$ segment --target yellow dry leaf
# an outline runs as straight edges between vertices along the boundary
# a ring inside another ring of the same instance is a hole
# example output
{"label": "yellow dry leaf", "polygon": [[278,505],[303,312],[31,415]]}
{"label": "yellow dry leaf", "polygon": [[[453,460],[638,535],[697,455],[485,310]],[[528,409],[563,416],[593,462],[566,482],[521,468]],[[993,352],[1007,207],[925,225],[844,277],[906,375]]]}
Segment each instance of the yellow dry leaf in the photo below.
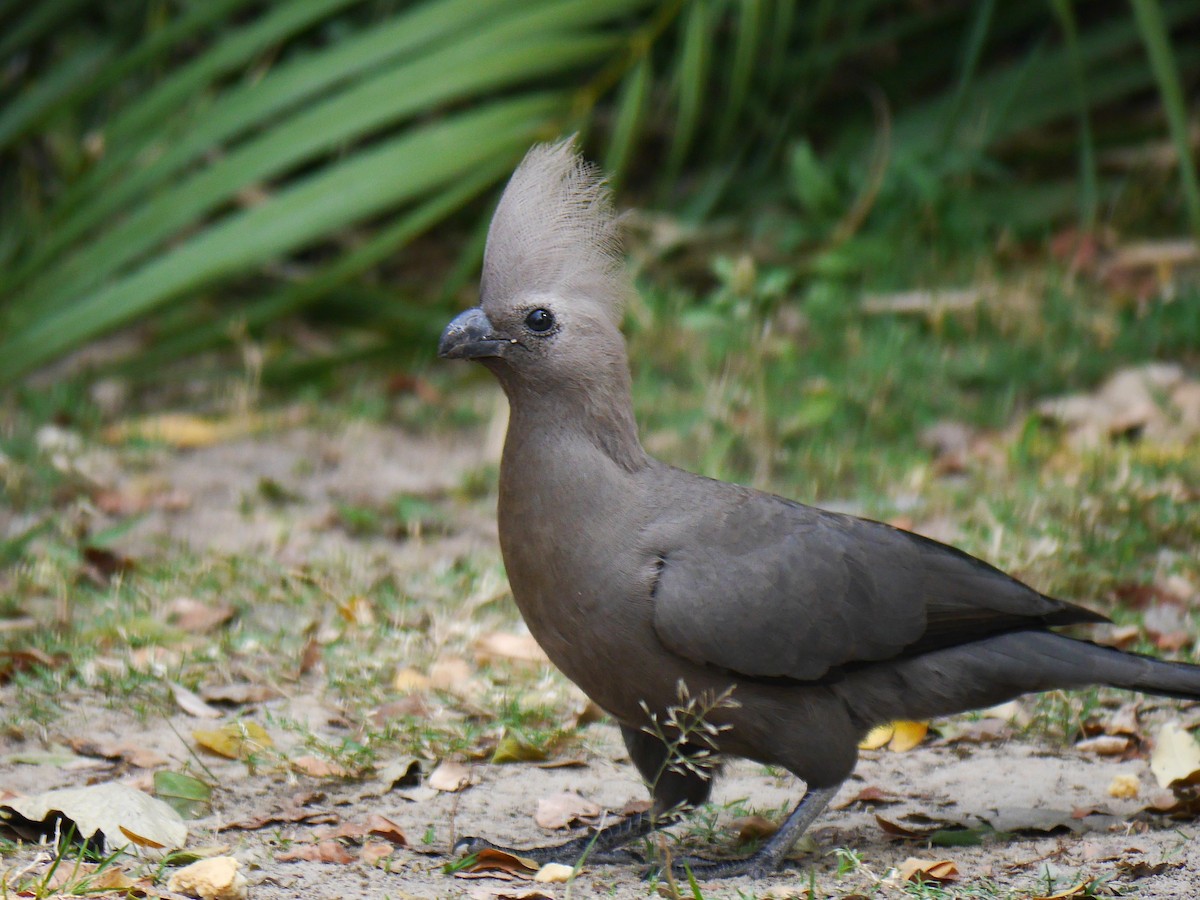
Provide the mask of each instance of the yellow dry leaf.
{"label": "yellow dry leaf", "polygon": [[1078,884],[1064,890],[1048,895],[1042,895],[1032,899],[1034,900],[1066,900],[1073,897],[1083,896],[1091,884],[1091,880],[1084,880]]}
{"label": "yellow dry leaf", "polygon": [[893,734],[887,745],[889,750],[896,752],[906,752],[919,745],[928,732],[928,723],[924,722],[901,720],[893,723]]}
{"label": "yellow dry leaf", "polygon": [[375,624],[375,614],[371,601],[364,595],[355,594],[338,603],[337,608],[339,613],[347,623],[360,627],[369,627]]}
{"label": "yellow dry leaf", "polygon": [[898,879],[901,883],[917,880],[944,882],[956,879],[959,874],[955,863],[950,860],[932,860],[910,857],[903,862],[897,872]]}
{"label": "yellow dry leaf", "polygon": [[114,424],[104,431],[105,440],[116,443],[135,438],[145,440],[161,442],[180,449],[193,449],[209,446],[221,439],[222,431],[213,420],[185,413],[165,413]]}
{"label": "yellow dry leaf", "polygon": [[923,740],[928,731],[928,723],[905,720],[897,720],[892,722],[872,728],[858,745],[860,750],[877,750],[885,747],[894,752],[905,752],[914,748]]}
{"label": "yellow dry leaf", "polygon": [[857,746],[862,750],[876,750],[886,746],[893,736],[895,731],[893,723],[873,727]]}
{"label": "yellow dry leaf", "polygon": [[499,740],[491,758],[492,764],[499,764],[517,762],[538,762],[546,760],[548,756],[546,749],[532,744],[511,732],[506,731]]}
{"label": "yellow dry leaf", "polygon": [[1108,787],[1107,792],[1109,796],[1119,799],[1133,799],[1137,797],[1140,791],[1140,781],[1137,775],[1128,773],[1115,775]]}
{"label": "yellow dry leaf", "polygon": [[311,755],[304,755],[290,760],[291,767],[296,772],[318,778],[332,777],[341,778],[348,778],[353,775],[348,769],[338,763]]}
{"label": "yellow dry leaf", "polygon": [[571,879],[574,870],[572,866],[559,863],[546,863],[535,874],[533,880],[539,883],[565,883]]}
{"label": "yellow dry leaf", "polygon": [[270,418],[257,414],[241,414],[224,419],[213,419],[186,413],[163,413],[117,423],[104,430],[103,438],[110,443],[117,443],[136,438],[144,440],[160,442],[179,449],[197,449],[252,434],[280,421],[278,416]]}
{"label": "yellow dry leaf", "polygon": [[[88,893],[103,891],[129,891],[137,885],[136,881],[129,877],[123,869],[118,866],[113,866],[99,872],[96,876],[87,880],[86,887]],[[137,896],[132,891],[128,896]]]}
{"label": "yellow dry leaf", "polygon": [[485,848],[468,858],[471,862],[455,871],[456,877],[470,877],[475,873],[495,871],[526,879],[531,878],[540,868],[534,860],[494,848]]}
{"label": "yellow dry leaf", "polygon": [[471,779],[471,773],[469,768],[461,762],[446,760],[438,765],[429,775],[427,781],[428,786],[436,790],[446,792],[458,792],[469,786]]}
{"label": "yellow dry leaf", "polygon": [[204,748],[231,759],[245,758],[273,745],[273,741],[261,725],[250,721],[229,723],[217,729],[209,730],[196,730],[192,732],[193,738]]}
{"label": "yellow dry leaf", "polygon": [[531,635],[505,632],[492,632],[482,636],[474,642],[475,659],[480,663],[502,661],[528,664],[534,666],[549,665],[549,659]]}
{"label": "yellow dry leaf", "polygon": [[393,678],[392,686],[395,691],[402,694],[413,693],[425,690],[430,686],[430,678],[413,667],[406,667],[398,670]]}
{"label": "yellow dry leaf", "polygon": [[760,815],[752,815],[733,819],[730,825],[737,829],[739,842],[746,843],[753,841],[761,841],[771,837],[778,831],[779,824]]}
{"label": "yellow dry leaf", "polygon": [[138,846],[154,849],[164,849],[166,845],[160,842],[136,833],[122,825],[119,825],[119,830],[129,841]]}
{"label": "yellow dry leaf", "polygon": [[1200,746],[1190,733],[1177,722],[1169,720],[1160,727],[1155,737],[1155,746],[1150,757],[1150,767],[1160,787],[1166,788],[1177,782],[1190,782],[1200,777]]}
{"label": "yellow dry leaf", "polygon": [[240,861],[230,856],[218,856],[199,861],[178,870],[171,875],[167,883],[168,890],[180,894],[217,900],[244,900],[248,895],[248,885],[246,877],[240,872]]}

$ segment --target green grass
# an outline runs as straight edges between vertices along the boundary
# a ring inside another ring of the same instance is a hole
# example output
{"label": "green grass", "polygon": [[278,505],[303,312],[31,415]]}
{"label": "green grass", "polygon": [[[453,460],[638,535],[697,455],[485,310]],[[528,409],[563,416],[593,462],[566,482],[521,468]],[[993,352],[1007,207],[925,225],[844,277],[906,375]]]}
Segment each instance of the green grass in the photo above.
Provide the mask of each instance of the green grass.
{"label": "green grass", "polygon": [[[1087,391],[1119,367],[1151,360],[1198,361],[1200,305],[1194,295],[1136,310],[1054,275],[997,277],[977,309],[935,317],[863,313],[851,288],[834,278],[801,284],[771,269],[716,261],[715,287],[699,297],[682,289],[651,288],[629,316],[635,402],[645,441],[660,458],[712,476],[747,482],[810,502],[831,504],[880,519],[950,520],[963,546],[1047,590],[1137,621],[1116,602],[1123,588],[1176,574],[1200,583],[1200,505],[1181,496],[1200,480],[1200,453],[1128,442],[1079,453],[1057,431],[1030,416],[1036,401],[1065,391]],[[56,627],[0,637],[70,660],[55,672],[27,671],[30,700],[19,716],[39,723],[54,718],[54,697],[67,684],[133,699],[144,715],[159,714],[170,698],[141,672],[91,664],[114,654],[184,645],[169,676],[192,688],[203,683],[211,667],[260,645],[276,648],[281,658],[297,658],[306,639],[296,624],[329,621],[353,595],[369,597],[373,627],[346,625],[323,647],[324,683],[358,716],[388,696],[387,679],[401,659],[431,662],[435,651],[416,622],[435,616],[499,573],[497,559],[464,560],[447,571],[416,576],[322,570],[282,571],[266,561],[238,556],[210,558],[177,552],[135,561],[135,568],[98,583],[85,576],[84,547],[104,545],[126,525],[94,525],[89,460],[110,454],[136,469],[163,451],[136,445],[108,449],[98,439],[105,417],[79,384],[67,380],[46,393],[29,392],[8,398],[0,434],[6,506],[22,523],[0,549],[16,563],[6,576],[5,611],[36,615]],[[314,426],[331,429],[357,417],[452,433],[464,422],[480,422],[480,374],[435,365],[419,374],[444,396],[444,410],[388,402],[379,370],[361,366],[307,390]],[[417,540],[451,531],[460,503],[490,505],[496,472],[483,469],[449,495],[404,495],[341,503],[330,525],[354,537]],[[165,601],[180,595],[217,598],[234,604],[235,622],[197,644],[187,642],[155,618]],[[926,427],[946,419],[974,428],[994,452],[951,477],[938,475],[920,438]],[[264,482],[242,501],[244,514],[264,507],[287,516],[297,500],[285,485]],[[463,749],[479,736],[447,741],[415,730],[402,740]],[[70,434],[66,450],[45,435],[54,426]],[[478,615],[512,617],[489,606]]]}
{"label": "green grass", "polygon": [[[983,270],[984,300],[974,309],[928,316],[863,311],[859,276],[815,276],[772,260],[760,263],[716,257],[697,274],[681,267],[670,285],[652,277],[628,316],[635,403],[645,442],[659,458],[712,476],[746,482],[803,500],[913,525],[948,523],[959,544],[1054,594],[1088,603],[1126,623],[1140,623],[1144,611],[1125,604],[1131,588],[1178,575],[1200,585],[1200,455],[1190,448],[1126,440],[1082,451],[1032,413],[1039,399],[1093,389],[1116,369],[1157,359],[1200,370],[1200,295],[1188,287],[1177,300],[1133,306],[1043,265]],[[57,662],[12,673],[0,725],[4,738],[39,739],[82,702],[154,722],[175,713],[169,681],[197,691],[248,672],[336,708],[347,726],[334,736],[275,713],[252,713],[273,735],[295,738],[295,751],[265,751],[246,763],[257,770],[285,770],[301,751],[340,764],[355,777],[396,758],[487,760],[506,737],[552,756],[576,754],[588,738],[568,725],[572,714],[562,680],[499,664],[474,666],[477,692],[430,691],[434,715],[406,714],[379,721],[373,711],[399,699],[391,678],[403,666],[424,670],[449,655],[471,659],[473,635],[517,626],[495,550],[462,557],[449,565],[397,572],[385,566],[331,561],[287,565],[250,553],[215,554],[168,548],[135,559],[131,569],[98,576],[88,568],[87,547],[115,545],[137,516],[96,516],[95,461],[105,459],[137,474],[173,451],[143,442],[109,447],[101,438],[105,425],[160,407],[228,410],[247,382],[238,364],[199,402],[172,391],[173,369],[161,394],[137,393],[116,413],[101,410],[83,383],[65,379],[47,391],[16,392],[0,400],[0,522],[14,523],[0,548],[0,616],[35,616],[41,628],[0,632],[0,650],[37,650]],[[307,427],[331,432],[362,422],[476,442],[494,410],[495,392],[484,373],[434,363],[408,371],[442,396],[439,404],[394,394],[388,369],[361,362],[302,384],[263,387],[253,402],[265,408],[301,403]],[[454,532],[464,511],[487,517],[495,500],[496,470],[484,465],[452,490],[342,500],[324,527],[357,541],[421,542]],[[1069,745],[1115,692],[1050,693],[1025,704],[1033,719],[1025,738]],[[889,896],[871,859],[854,846],[810,864],[832,893]],[[265,480],[241,498],[241,515],[304,516],[308,511],[295,486],[321,467],[317,459],[277,480]],[[981,878],[954,885],[907,885],[903,894],[915,898],[1012,898],[1064,888],[1029,874],[1006,886]],[[921,434],[940,420],[969,427],[987,449],[956,472],[941,473]],[[233,620],[206,634],[190,635],[163,622],[165,605],[182,596],[232,605]],[[678,831],[682,847],[742,851],[725,821],[750,809],[703,809]],[[938,262],[912,263],[917,283],[940,284]],[[315,640],[320,664],[303,673],[299,664]],[[1132,649],[1158,653],[1145,633]]]}

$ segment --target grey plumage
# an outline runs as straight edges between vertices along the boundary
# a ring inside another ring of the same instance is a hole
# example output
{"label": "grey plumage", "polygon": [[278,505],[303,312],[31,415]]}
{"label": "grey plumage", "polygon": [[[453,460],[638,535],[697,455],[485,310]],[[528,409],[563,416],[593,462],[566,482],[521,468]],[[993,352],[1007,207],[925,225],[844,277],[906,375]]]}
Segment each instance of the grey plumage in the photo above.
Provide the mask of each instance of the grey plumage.
{"label": "grey plumage", "polygon": [[1054,633],[1052,626],[1104,621],[1104,616],[1042,594],[967,554],[901,530],[683,472],[648,457],[638,440],[620,318],[630,284],[617,256],[616,222],[603,180],[565,142],[534,148],[511,178],[489,231],[480,307],[463,313],[447,327],[438,350],[443,357],[478,359],[495,374],[510,400],[511,418],[502,461],[498,512],[502,552],[515,599],[532,633],[556,665],[620,723],[630,754],[655,797],[652,813],[559,848],[532,852],[549,858],[609,850],[670,820],[681,804],[703,803],[711,788],[711,771],[667,759],[662,741],[646,732],[648,710],[662,728],[684,684],[692,697],[733,695],[708,713],[712,745],[695,738],[680,748],[684,755],[714,751],[785,767],[806,782],[809,791],[775,838],[748,860],[706,867],[702,875],[761,874],[776,867],[854,767],[859,739],[872,726],[896,718],[926,718],[993,704],[1027,692],[1100,684],[1190,698],[1200,697],[1200,668],[1126,654]]}
{"label": "grey plumage", "polygon": [[483,300],[524,295],[571,296],[577,303],[590,302],[620,325],[625,300],[632,287],[620,256],[618,223],[602,173],[577,155],[570,141],[535,146],[512,177],[490,223],[481,286]]}

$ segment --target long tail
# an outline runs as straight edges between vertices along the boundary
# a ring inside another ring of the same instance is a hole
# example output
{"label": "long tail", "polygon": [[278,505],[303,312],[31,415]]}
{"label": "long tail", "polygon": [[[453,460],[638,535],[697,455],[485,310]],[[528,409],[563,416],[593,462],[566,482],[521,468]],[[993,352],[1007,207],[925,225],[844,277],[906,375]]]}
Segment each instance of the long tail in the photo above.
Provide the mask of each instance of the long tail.
{"label": "long tail", "polygon": [[995,705],[1027,693],[1102,685],[1183,699],[1200,700],[1200,666],[1156,659],[1070,638],[1047,630],[1013,632],[900,660],[891,661],[864,668],[835,687],[864,723],[900,718],[927,718]]}

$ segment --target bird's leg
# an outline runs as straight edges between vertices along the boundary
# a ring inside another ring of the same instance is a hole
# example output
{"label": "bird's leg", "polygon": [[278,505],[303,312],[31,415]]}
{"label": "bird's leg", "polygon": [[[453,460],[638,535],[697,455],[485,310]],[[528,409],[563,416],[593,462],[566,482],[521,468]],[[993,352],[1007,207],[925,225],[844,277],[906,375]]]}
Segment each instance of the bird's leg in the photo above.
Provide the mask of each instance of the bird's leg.
{"label": "bird's leg", "polygon": [[745,859],[714,862],[682,860],[674,862],[674,869],[689,870],[698,879],[712,879],[745,876],[760,878],[775,872],[799,839],[826,808],[840,788],[839,784],[829,787],[809,789],[775,834],[756,851]]}
{"label": "bird's leg", "polygon": [[574,864],[584,858],[596,862],[628,862],[634,859],[630,853],[618,851],[623,845],[677,822],[686,810],[706,802],[712,786],[711,774],[684,766],[673,767],[672,752],[684,759],[704,750],[686,744],[669,749],[659,737],[634,728],[622,726],[622,734],[631,759],[649,786],[653,797],[651,811],[638,813],[559,845],[520,849],[501,847],[482,839],[463,837],[456,842],[454,850],[474,853],[484,849],[497,849],[541,863],[554,861]]}

